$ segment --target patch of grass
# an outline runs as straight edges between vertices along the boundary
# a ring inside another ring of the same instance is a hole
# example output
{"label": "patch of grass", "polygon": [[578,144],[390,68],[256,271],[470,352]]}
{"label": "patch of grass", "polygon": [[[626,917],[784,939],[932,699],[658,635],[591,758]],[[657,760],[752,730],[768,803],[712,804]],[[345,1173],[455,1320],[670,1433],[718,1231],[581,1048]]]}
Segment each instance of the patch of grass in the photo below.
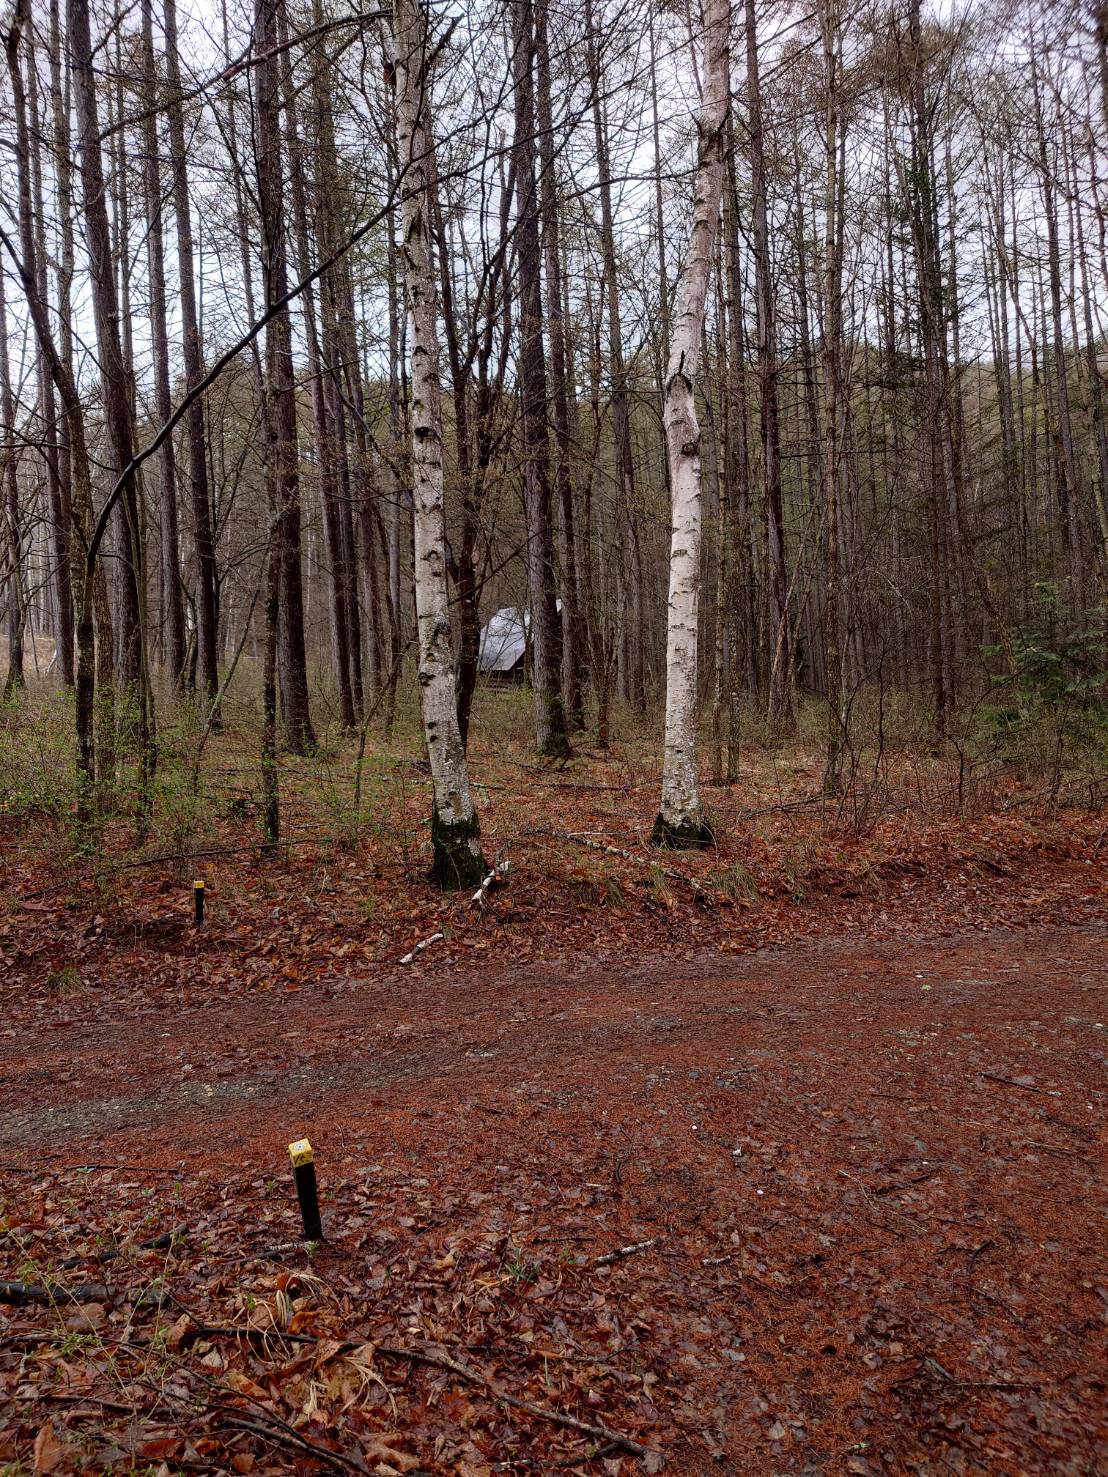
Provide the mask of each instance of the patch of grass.
{"label": "patch of grass", "polygon": [[625,896],[621,879],[614,871],[605,869],[601,874],[600,883],[604,903],[610,906],[622,906],[625,901]]}
{"label": "patch of grass", "polygon": [[664,911],[669,911],[673,903],[673,896],[664,871],[657,863],[652,863],[645,884],[649,904]]}
{"label": "patch of grass", "polygon": [[526,1260],[518,1253],[513,1259],[505,1265],[505,1273],[511,1281],[517,1285],[530,1285],[538,1280],[539,1269],[535,1263]]}
{"label": "patch of grass", "polygon": [[736,862],[727,867],[710,873],[709,880],[716,889],[736,902],[754,904],[760,897],[756,880],[752,872],[742,863]]}
{"label": "patch of grass", "polygon": [[50,972],[45,981],[45,987],[48,992],[60,996],[74,994],[83,987],[83,978],[74,964],[67,963]]}

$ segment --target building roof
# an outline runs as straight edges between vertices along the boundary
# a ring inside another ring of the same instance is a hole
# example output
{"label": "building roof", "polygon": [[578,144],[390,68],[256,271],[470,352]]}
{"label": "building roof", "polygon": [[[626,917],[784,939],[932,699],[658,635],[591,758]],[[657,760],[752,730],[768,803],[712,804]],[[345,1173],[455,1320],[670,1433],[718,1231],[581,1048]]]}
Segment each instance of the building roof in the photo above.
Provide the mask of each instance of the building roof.
{"label": "building roof", "polygon": [[524,655],[530,612],[513,607],[506,607],[497,611],[489,620],[482,630],[478,657],[478,671],[488,673],[506,673],[512,671]]}

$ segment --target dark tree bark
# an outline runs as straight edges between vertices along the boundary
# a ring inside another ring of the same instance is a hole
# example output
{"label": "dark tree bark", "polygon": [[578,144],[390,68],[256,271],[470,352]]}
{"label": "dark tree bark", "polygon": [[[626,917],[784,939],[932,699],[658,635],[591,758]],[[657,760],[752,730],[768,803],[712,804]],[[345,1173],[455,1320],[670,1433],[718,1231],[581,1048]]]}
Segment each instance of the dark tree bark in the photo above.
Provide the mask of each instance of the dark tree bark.
{"label": "dark tree bark", "polygon": [[[87,0],[66,0],[78,131],[78,149],[90,266],[90,276],[106,423],[116,472],[123,477],[122,491],[117,503],[120,544],[125,553],[118,576],[122,583],[120,618],[124,626],[118,643],[123,659],[118,676],[137,701],[137,739],[142,769],[143,814],[152,802],[150,789],[155,761],[153,719],[146,662],[143,561],[139,515],[139,485],[131,463],[135,447],[132,388],[123,357],[102,160],[91,34]],[[86,564],[86,580],[95,574]]]}
{"label": "dark tree bark", "polygon": [[[286,741],[294,753],[306,753],[316,744],[310,713],[305,644],[300,524],[299,464],[291,325],[287,305],[275,311],[266,328],[267,464],[272,478],[274,504],[279,519],[280,589],[278,659]],[[280,85],[277,46],[276,0],[258,0],[255,13],[255,44],[263,59],[257,68],[257,174],[261,221],[261,249],[267,313],[281,303],[288,291],[280,120]]]}
{"label": "dark tree bark", "polygon": [[[169,153],[176,227],[183,358],[186,394],[196,388],[204,374],[196,298],[194,248],[177,33],[176,0],[163,0]],[[203,397],[198,395],[190,404],[184,423],[188,445],[189,503],[196,568],[194,576],[197,650],[197,684],[209,704],[214,701],[218,688],[218,632],[216,564],[210,500]]]}
{"label": "dark tree bark", "polygon": [[[723,248],[726,254],[728,345],[727,422],[727,479],[733,514],[733,534],[735,541],[735,593],[728,601],[734,612],[734,634],[730,659],[737,670],[741,659],[744,684],[748,693],[755,696],[758,690],[757,637],[757,573],[754,562],[750,459],[749,446],[743,275],[741,251],[733,114],[728,115],[726,141],[726,177],[723,195]],[[732,691],[737,683],[737,672],[732,678]]]}
{"label": "dark tree bark", "polygon": [[[320,503],[323,523],[328,616],[333,670],[338,691],[340,718],[347,730],[355,726],[355,708],[351,676],[350,636],[344,586],[345,555],[339,509],[342,492],[339,461],[342,454],[341,437],[329,391],[334,388],[331,362],[325,363],[321,345],[314,288],[309,288],[300,299],[305,323]],[[291,65],[286,51],[281,62],[297,270],[303,277],[312,267],[306,196],[306,181]],[[325,278],[319,287],[323,305],[325,343],[329,358],[334,344],[333,313],[327,308],[331,285]],[[322,219],[318,229],[320,256],[328,254],[330,238]],[[279,33],[283,45],[288,35],[283,3],[279,17]],[[322,188],[316,198],[316,216],[323,218],[326,212]]]}
{"label": "dark tree bark", "polygon": [[[29,0],[17,0],[5,48],[12,91],[16,144],[19,247],[5,234],[2,239],[20,280],[39,347],[62,403],[72,476],[72,510],[77,545],[87,544],[92,534],[91,472],[87,448],[83,407],[72,370],[70,355],[60,351],[54,339],[47,300],[40,289],[32,208],[29,160],[31,143],[20,58],[22,34],[28,18]],[[96,694],[97,658],[91,582],[82,556],[73,552],[72,581],[78,610],[75,685],[75,710],[78,765],[82,780],[78,810],[83,819],[89,814],[99,765],[111,772],[111,724],[106,732],[107,744],[96,745]],[[111,633],[108,621],[106,640],[102,633],[100,646],[110,674]],[[63,319],[62,332],[69,335],[68,319]],[[106,687],[110,698],[110,677]],[[65,347],[71,350],[71,337]]]}
{"label": "dark tree bark", "polygon": [[[172,413],[169,349],[166,315],[166,291],[159,138],[157,124],[158,89],[153,30],[152,0],[142,0],[142,21],[145,119],[144,124],[144,177],[150,292],[150,318],[154,368],[155,411],[160,424],[167,423]],[[163,636],[166,664],[172,684],[179,688],[185,673],[186,642],[178,527],[176,469],[172,437],[167,439],[159,456],[159,503],[162,569],[161,596],[165,627]]]}
{"label": "dark tree bark", "polygon": [[535,17],[537,60],[537,115],[541,177],[541,192],[547,327],[550,351],[551,413],[557,451],[555,482],[561,514],[561,634],[563,694],[568,721],[575,730],[584,728],[583,666],[578,584],[575,492],[566,380],[566,355],[562,296],[563,292],[557,176],[555,166],[548,27],[548,0],[536,0]]}
{"label": "dark tree bark", "polygon": [[1062,316],[1062,289],[1056,181],[1048,150],[1048,139],[1042,111],[1041,85],[1033,55],[1033,89],[1039,170],[1047,235],[1047,259],[1050,301],[1051,342],[1050,349],[1055,382],[1056,412],[1055,428],[1056,484],[1062,533],[1068,557],[1072,601],[1075,611],[1083,618],[1086,606],[1084,559],[1082,549],[1080,472],[1075,450]]}
{"label": "dark tree bark", "polygon": [[517,233],[520,303],[520,384],[527,525],[527,563],[530,600],[536,743],[541,753],[561,757],[569,752],[560,678],[547,424],[547,399],[540,256],[539,209],[535,173],[534,38],[531,0],[515,0],[513,7],[513,75],[515,87],[515,134],[513,150],[516,177]]}
{"label": "dark tree bark", "polygon": [[8,667],[4,685],[4,697],[10,697],[13,692],[25,686],[23,641],[26,609],[23,567],[23,530],[20,506],[16,417],[10,370],[4,272],[0,269],[0,444],[3,470],[2,483],[11,562],[8,584],[8,604],[7,625],[9,649]]}
{"label": "dark tree bark", "polygon": [[792,662],[782,484],[776,304],[773,279],[766,198],[767,186],[755,0],[745,0],[745,28],[752,198],[752,231],[755,266],[762,450],[765,487],[763,501],[767,570],[769,669],[769,717],[776,730],[789,733],[796,725],[791,676]]}
{"label": "dark tree bark", "polygon": [[[72,58],[75,109],[78,122],[78,154],[89,257],[89,268],[104,407],[115,473],[122,473],[129,465],[135,449],[131,388],[124,361],[102,155],[88,0],[67,0],[68,32]],[[142,681],[143,656],[142,565],[137,478],[130,474],[117,505],[116,529],[120,557],[118,606],[123,629],[119,634],[120,666],[118,675],[124,686],[138,689]]]}
{"label": "dark tree bark", "polygon": [[[39,394],[48,482],[55,599],[55,637],[59,673],[64,686],[74,685],[74,609],[70,546],[72,525],[70,453],[63,419],[59,424],[55,387],[46,356],[39,355]],[[59,0],[51,0],[49,60],[55,178],[61,233],[61,250],[57,268],[57,302],[62,356],[71,367],[70,288],[73,270],[71,155],[68,98],[63,99],[61,63],[61,29]],[[36,240],[36,269],[41,300],[48,300],[48,269],[43,240]],[[38,137],[32,136],[32,151],[38,150]],[[40,216],[38,235],[42,235]]]}
{"label": "dark tree bark", "polygon": [[592,0],[585,0],[585,25],[601,215],[601,241],[605,278],[612,422],[623,533],[626,544],[626,559],[620,560],[619,573],[630,598],[620,601],[623,634],[621,672],[623,695],[639,709],[645,705],[644,623],[641,556],[635,490],[635,473],[631,437],[629,377],[624,357],[611,185],[611,163],[602,104],[603,87]]}

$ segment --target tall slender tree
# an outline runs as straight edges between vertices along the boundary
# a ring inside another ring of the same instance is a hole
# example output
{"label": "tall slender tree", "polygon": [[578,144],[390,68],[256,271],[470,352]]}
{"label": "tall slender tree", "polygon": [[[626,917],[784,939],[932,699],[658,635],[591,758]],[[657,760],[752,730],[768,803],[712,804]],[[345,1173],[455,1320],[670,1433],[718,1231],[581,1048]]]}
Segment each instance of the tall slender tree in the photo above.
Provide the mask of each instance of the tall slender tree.
{"label": "tall slender tree", "polygon": [[280,120],[279,49],[276,0],[256,0],[255,41],[260,57],[257,88],[257,181],[261,228],[261,252],[267,317],[266,336],[267,472],[272,490],[272,505],[279,522],[278,540],[281,564],[278,646],[281,698],[286,741],[294,753],[305,753],[315,746],[307,674],[301,554],[301,512],[296,400],[287,261],[282,138]]}
{"label": "tall slender tree", "polygon": [[561,684],[551,505],[550,464],[547,412],[547,384],[540,254],[539,203],[535,165],[534,32],[531,0],[511,0],[515,124],[514,155],[517,209],[517,251],[520,292],[520,392],[522,417],[524,495],[527,529],[527,560],[536,744],[540,753],[559,758],[570,752]]}
{"label": "tall slender tree", "polygon": [[23,523],[20,511],[17,426],[10,365],[4,272],[0,268],[0,466],[9,556],[7,629],[8,637],[8,667],[4,682],[4,696],[9,696],[26,685],[24,669],[24,637],[26,606],[24,584]]}
{"label": "tall slender tree", "polygon": [[[143,165],[150,303],[149,308],[154,367],[155,412],[160,423],[167,424],[172,414],[172,404],[163,225],[163,194],[160,165],[159,106],[152,0],[141,0],[144,86]],[[163,640],[167,669],[175,687],[181,684],[185,674],[186,640],[178,526],[176,464],[172,438],[167,438],[158,460],[161,549],[161,605],[164,622]]]}
{"label": "tall slender tree", "polygon": [[677,287],[666,376],[664,421],[672,498],[672,526],[667,636],[666,717],[661,802],[652,837],[656,845],[685,848],[705,847],[714,839],[700,801],[697,758],[699,604],[701,576],[701,435],[695,407],[695,385],[700,362],[706,303],[714,256],[724,168],[724,131],[730,93],[730,0],[706,0],[705,59],[702,108],[697,118],[698,154],[689,245]]}
{"label": "tall slender tree", "polygon": [[213,534],[203,396],[195,393],[204,376],[203,358],[196,294],[196,270],[182,84],[180,68],[176,0],[163,0],[166,86],[166,113],[177,247],[177,283],[180,300],[182,351],[186,393],[191,395],[185,421],[188,448],[189,512],[195,559],[194,579],[198,686],[210,704],[218,689],[218,623],[215,548]]}
{"label": "tall slender tree", "polygon": [[391,68],[395,88],[401,199],[402,241],[409,326],[416,605],[419,634],[419,674],[423,727],[433,785],[432,842],[434,879],[444,888],[466,887],[480,881],[486,866],[481,848],[479,821],[470,790],[468,769],[457,718],[456,672],[447,591],[443,489],[441,397],[434,269],[430,249],[430,178],[433,143],[426,123],[431,112],[428,22],[418,0],[393,0],[394,53]]}

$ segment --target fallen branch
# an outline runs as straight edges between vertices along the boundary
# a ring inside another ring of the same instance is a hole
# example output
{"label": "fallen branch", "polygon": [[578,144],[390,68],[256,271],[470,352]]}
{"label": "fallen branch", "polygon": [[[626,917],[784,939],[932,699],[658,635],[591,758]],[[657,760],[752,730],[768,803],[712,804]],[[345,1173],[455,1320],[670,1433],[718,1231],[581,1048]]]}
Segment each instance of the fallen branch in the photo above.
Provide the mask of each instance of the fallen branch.
{"label": "fallen branch", "polygon": [[623,1246],[596,1258],[595,1265],[600,1266],[605,1266],[649,1249],[658,1244],[660,1237],[654,1237],[644,1241]]}
{"label": "fallen branch", "polygon": [[511,869],[511,863],[506,859],[497,863],[483,880],[471,899],[471,904],[483,908],[487,893],[494,887],[506,879]]}
{"label": "fallen branch", "polygon": [[220,1425],[257,1435],[277,1445],[283,1445],[342,1471],[365,1472],[365,1467],[340,1453],[331,1451],[307,1440],[291,1430],[273,1427],[262,1423],[224,1415],[220,1420]]}
{"label": "fallen branch", "polygon": [[1048,1089],[989,1072],[981,1072],[982,1077],[999,1084],[1013,1087],[1030,1092],[1053,1097],[1059,1097],[1063,1095],[1061,1091]]}
{"label": "fallen branch", "polygon": [[449,1372],[466,1381],[483,1387],[494,1399],[533,1416],[605,1443],[643,1459],[653,1451],[631,1438],[601,1424],[586,1422],[566,1413],[543,1406],[506,1392],[486,1376],[446,1356],[409,1348],[377,1344],[371,1346],[377,1354],[399,1359],[405,1359]]}
{"label": "fallen branch", "polygon": [[59,1284],[48,1287],[18,1281],[0,1280],[0,1302],[18,1305],[32,1303],[52,1305],[62,1302],[79,1304],[108,1302],[115,1298],[141,1306],[161,1307],[167,1299],[164,1294],[147,1291],[136,1293],[128,1289],[114,1291],[103,1284],[85,1284],[69,1287]]}
{"label": "fallen branch", "polygon": [[[504,1390],[488,1377],[446,1355],[409,1347],[375,1344],[362,1339],[346,1339],[333,1349],[336,1355],[368,1349],[374,1354],[440,1369],[485,1389],[495,1400],[540,1419],[576,1432],[644,1459],[651,1454],[652,1449],[600,1423],[590,1423],[568,1414],[524,1399]],[[190,1337],[243,1336],[248,1337],[273,1336],[275,1330],[207,1325],[197,1320],[195,1330],[190,1331]],[[285,1332],[277,1336],[291,1343],[314,1344],[321,1342],[319,1336]],[[336,1454],[331,1454],[337,1460],[343,1460]]]}
{"label": "fallen branch", "polygon": [[[263,840],[256,840],[245,844],[159,854],[114,864],[101,866],[75,876],[64,876],[43,887],[24,894],[19,901],[25,908],[29,901],[72,886],[115,875],[121,872],[174,862],[192,862],[200,859],[263,851],[265,844]],[[280,846],[285,847],[316,844],[331,845],[331,838],[325,834],[307,834],[281,838]]]}
{"label": "fallen branch", "polygon": [[[498,862],[484,878],[470,900],[471,905],[483,909],[488,892],[506,879],[511,869],[511,863],[505,859]],[[444,938],[446,933],[439,930],[416,944],[410,951],[399,960],[400,965],[410,965],[422,951]]]}
{"label": "fallen branch", "polygon": [[418,955],[424,950],[445,937],[444,933],[440,929],[419,942],[405,955],[398,961],[402,965],[407,965],[413,962]]}
{"label": "fallen branch", "polygon": [[[187,1227],[182,1226],[172,1231],[138,1242],[138,1250],[158,1250],[172,1248],[176,1240],[181,1239],[187,1234]],[[123,1256],[127,1248],[113,1248],[89,1257],[73,1256],[63,1259],[57,1265],[66,1270],[77,1267],[90,1260],[103,1264]]]}

